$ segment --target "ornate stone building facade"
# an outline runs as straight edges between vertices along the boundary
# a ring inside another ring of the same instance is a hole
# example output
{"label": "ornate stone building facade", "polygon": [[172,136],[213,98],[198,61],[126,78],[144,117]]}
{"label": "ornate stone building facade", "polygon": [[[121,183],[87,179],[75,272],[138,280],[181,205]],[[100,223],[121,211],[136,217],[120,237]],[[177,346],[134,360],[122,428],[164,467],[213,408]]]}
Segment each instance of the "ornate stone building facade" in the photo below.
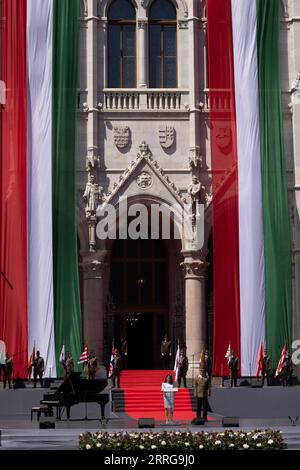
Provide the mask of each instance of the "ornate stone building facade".
{"label": "ornate stone building facade", "polygon": [[[133,0],[128,9],[117,17],[114,5],[118,3],[110,0],[82,0],[80,15],[80,57],[78,95],[78,148],[77,163],[78,199],[78,235],[84,339],[103,362],[109,355],[112,341],[127,335],[132,353],[131,367],[159,367],[159,345],[165,331],[173,342],[186,343],[190,360],[197,359],[203,346],[210,346],[212,321],[211,210],[211,165],[209,131],[209,94],[207,78],[206,23],[205,0],[171,0],[173,11],[167,11],[165,18],[157,19],[155,2],[151,0]],[[104,199],[117,206],[121,197],[126,195],[130,203],[143,202],[147,205],[163,202],[170,206],[190,200],[189,186],[200,182],[202,200],[205,204],[205,243],[201,250],[193,251],[186,240],[155,240],[148,243],[119,241],[101,241],[96,238],[97,204]],[[296,0],[286,0],[282,5],[281,33],[282,93],[286,160],[293,239],[293,338],[300,338],[300,227],[299,222],[300,192],[300,3]],[[161,35],[161,49],[159,66],[155,61],[155,33]],[[115,47],[120,49],[119,63],[112,65],[111,52]],[[140,363],[138,351],[142,351],[144,364]]]}

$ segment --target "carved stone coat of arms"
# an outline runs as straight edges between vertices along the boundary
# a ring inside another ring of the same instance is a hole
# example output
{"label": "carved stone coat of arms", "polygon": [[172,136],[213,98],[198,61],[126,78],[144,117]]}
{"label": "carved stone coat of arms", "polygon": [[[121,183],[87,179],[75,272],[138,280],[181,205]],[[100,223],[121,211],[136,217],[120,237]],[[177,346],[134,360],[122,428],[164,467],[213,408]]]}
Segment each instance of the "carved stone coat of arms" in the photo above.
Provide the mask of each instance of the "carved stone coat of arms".
{"label": "carved stone coat of arms", "polygon": [[159,129],[159,139],[160,145],[164,148],[169,148],[173,145],[175,136],[175,131],[174,127],[165,125],[166,126],[160,126]]}
{"label": "carved stone coat of arms", "polygon": [[114,127],[114,141],[117,148],[122,149],[126,147],[129,143],[130,135],[130,130],[128,126],[118,126]]}

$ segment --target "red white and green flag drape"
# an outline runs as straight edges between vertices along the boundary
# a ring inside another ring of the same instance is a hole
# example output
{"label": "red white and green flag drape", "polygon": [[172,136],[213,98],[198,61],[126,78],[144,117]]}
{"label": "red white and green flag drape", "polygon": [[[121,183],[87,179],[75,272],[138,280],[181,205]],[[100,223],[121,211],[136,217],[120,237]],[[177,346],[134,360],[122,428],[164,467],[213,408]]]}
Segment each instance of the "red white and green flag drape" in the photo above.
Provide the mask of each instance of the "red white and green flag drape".
{"label": "red white and green flag drape", "polygon": [[55,376],[61,348],[64,343],[74,357],[79,357],[81,350],[81,323],[77,255],[75,165],[76,159],[76,121],[79,0],[1,0],[1,79],[6,85],[6,105],[1,107],[1,147],[0,256],[0,337],[5,341],[7,350],[14,355],[15,374],[26,375],[28,352],[35,346],[40,350],[46,361],[46,374]]}
{"label": "red white and green flag drape", "polygon": [[279,63],[280,0],[207,0],[208,57],[210,100],[210,125],[213,183],[213,262],[214,284],[214,331],[213,364],[214,374],[227,374],[225,352],[229,342],[241,359],[241,375],[255,375],[257,367],[257,356],[261,343],[265,344],[275,365],[284,343],[291,344],[291,249],[290,226],[283,140]]}

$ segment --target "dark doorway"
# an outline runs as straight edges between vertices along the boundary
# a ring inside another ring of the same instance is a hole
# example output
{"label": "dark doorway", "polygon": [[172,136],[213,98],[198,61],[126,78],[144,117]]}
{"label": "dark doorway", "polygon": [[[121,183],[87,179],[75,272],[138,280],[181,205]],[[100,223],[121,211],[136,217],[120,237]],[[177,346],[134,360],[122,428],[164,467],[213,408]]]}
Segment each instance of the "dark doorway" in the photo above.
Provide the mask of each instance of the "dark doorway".
{"label": "dark doorway", "polygon": [[153,333],[153,317],[151,313],[142,313],[136,322],[127,326],[128,354],[128,367],[131,369],[151,369],[153,365]]}
{"label": "dark doorway", "polygon": [[122,336],[127,338],[128,346],[128,356],[127,361],[129,369],[152,369],[161,367],[160,352],[160,342],[164,334],[168,329],[169,314],[168,301],[169,296],[168,281],[168,259],[166,246],[163,240],[140,239],[136,240],[115,240],[112,248],[111,267],[111,279],[110,290],[113,301],[115,314],[113,336],[117,346]]}

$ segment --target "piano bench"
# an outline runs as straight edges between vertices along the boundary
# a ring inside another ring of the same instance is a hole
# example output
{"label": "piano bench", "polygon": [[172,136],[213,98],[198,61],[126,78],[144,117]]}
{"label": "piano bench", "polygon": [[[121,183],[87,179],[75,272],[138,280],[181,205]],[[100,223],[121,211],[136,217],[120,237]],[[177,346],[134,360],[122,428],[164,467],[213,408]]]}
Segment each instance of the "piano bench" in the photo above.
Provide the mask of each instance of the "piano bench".
{"label": "piano bench", "polygon": [[33,406],[31,409],[31,422],[33,418],[33,414],[36,413],[37,415],[38,422],[42,414],[45,416],[49,416],[49,409],[48,407],[40,406]]}

